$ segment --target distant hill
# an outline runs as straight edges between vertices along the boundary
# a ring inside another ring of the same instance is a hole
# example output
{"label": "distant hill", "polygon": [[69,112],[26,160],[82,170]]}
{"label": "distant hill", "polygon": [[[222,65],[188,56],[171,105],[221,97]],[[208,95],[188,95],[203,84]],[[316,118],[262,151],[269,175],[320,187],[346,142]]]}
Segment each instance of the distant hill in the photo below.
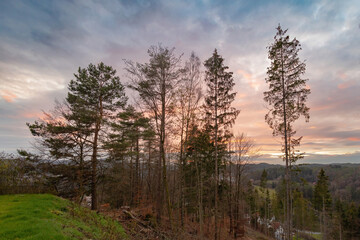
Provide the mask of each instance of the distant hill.
{"label": "distant hill", "polygon": [[[350,202],[352,201],[360,203],[360,164],[348,163],[333,163],[331,164],[301,164],[296,166],[297,171],[293,173],[293,180],[298,183],[298,185],[302,187],[306,197],[312,197],[312,185],[316,182],[318,173],[322,167],[329,178],[330,186],[330,190],[334,198],[338,198]],[[265,169],[267,172],[268,186],[274,188],[275,188],[284,175],[284,165],[274,164],[260,163],[258,164],[249,164],[248,169],[248,177],[254,180],[255,185],[259,183],[262,171]]]}
{"label": "distant hill", "polygon": [[257,171],[257,170],[261,171],[265,169],[278,168],[280,168],[284,165],[276,164],[260,163],[256,164],[248,164],[248,169],[251,171]]}

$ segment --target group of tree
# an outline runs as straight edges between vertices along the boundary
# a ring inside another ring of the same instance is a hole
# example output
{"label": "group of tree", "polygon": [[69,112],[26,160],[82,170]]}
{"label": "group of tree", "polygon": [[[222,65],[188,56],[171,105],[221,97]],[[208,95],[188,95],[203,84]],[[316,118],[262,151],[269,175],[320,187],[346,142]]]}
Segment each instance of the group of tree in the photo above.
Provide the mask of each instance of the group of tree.
{"label": "group of tree", "polygon": [[[350,199],[345,196],[336,195],[336,191],[331,191],[330,180],[323,168],[318,169],[316,164],[314,171],[315,179],[308,182],[304,177],[309,178],[308,171],[291,171],[293,182],[291,183],[292,209],[291,215],[292,219],[292,234],[305,239],[313,239],[306,233],[313,232],[317,232],[321,239],[356,239],[360,237],[360,203],[354,199]],[[266,222],[271,221],[268,216],[273,217],[277,221],[284,222],[286,219],[286,184],[284,175],[279,173],[284,173],[284,168],[276,168],[269,166],[270,168],[255,171],[254,173],[249,173],[249,177],[253,178],[255,186],[249,195],[252,203],[252,213],[257,215],[263,220],[261,225],[254,219],[252,223],[253,227],[265,233],[270,233],[274,230],[266,228]],[[321,165],[329,169],[333,168],[329,165]],[[339,172],[342,168],[336,168]],[[266,180],[271,183],[266,184]]]}
{"label": "group of tree", "polygon": [[[86,68],[80,68],[68,85],[68,94],[64,102],[57,102],[53,111],[46,113],[42,119],[27,124],[31,132],[37,139],[37,145],[42,161],[53,169],[43,175],[53,183],[53,191],[81,202],[85,195],[91,195],[91,208],[97,211],[99,202],[108,202],[115,207],[126,205],[136,207],[140,205],[153,205],[155,224],[169,223],[171,229],[184,226],[184,222],[195,217],[199,225],[199,235],[213,234],[216,239],[220,239],[220,226],[224,221],[224,213],[228,213],[227,206],[219,203],[228,196],[227,167],[231,158],[231,152],[227,143],[232,141],[233,136],[230,129],[240,111],[230,106],[235,98],[233,73],[229,71],[222,58],[215,49],[211,57],[204,62],[205,73],[201,73],[201,61],[193,52],[184,65],[181,61],[182,55],[177,56],[174,50],[160,45],[151,47],[148,51],[149,61],[145,63],[136,63],[129,60],[125,61],[128,80],[126,85],[139,96],[133,100],[133,105],[129,105],[125,92],[125,84],[121,82],[114,69],[102,63],[95,65],[91,64]],[[234,149],[241,147],[246,141],[243,136]],[[202,85],[206,85],[206,94],[202,90]],[[207,222],[208,229],[204,230]]]}
{"label": "group of tree", "polygon": [[332,199],[329,188],[329,180],[327,175],[326,177],[325,171],[321,169],[317,177],[317,181],[314,189],[313,204],[314,208],[318,213],[319,219],[320,229],[323,234],[323,239],[355,239],[360,237],[360,205],[353,202],[344,201],[343,199],[337,198],[335,202]]}
{"label": "group of tree", "polygon": [[[110,203],[112,207],[117,208],[124,205],[134,207],[146,206],[151,209],[146,218],[156,226],[168,225],[173,231],[183,229],[191,222],[200,238],[222,239],[226,237],[241,238],[245,232],[244,226],[250,221],[254,228],[260,228],[269,236],[274,233],[274,227],[260,226],[259,221],[268,222],[273,218],[285,224],[286,239],[290,239],[292,228],[311,230],[315,225],[311,225],[309,219],[317,219],[323,229],[337,219],[344,222],[341,226],[346,229],[345,222],[354,215],[344,213],[344,209],[354,209],[347,205],[338,205],[337,215],[330,213],[329,196],[326,190],[327,179],[319,175],[319,180],[314,192],[315,200],[311,202],[303,196],[303,192],[292,183],[295,162],[304,156],[296,149],[300,145],[301,137],[296,138],[293,123],[302,115],[309,120],[309,109],[305,103],[310,90],[306,86],[307,80],[302,78],[305,71],[305,63],[299,60],[298,53],[301,48],[297,39],[291,40],[279,26],[273,42],[269,47],[269,57],[271,61],[266,80],[269,84],[269,91],[264,93],[264,98],[271,108],[265,119],[273,131],[274,136],[282,136],[285,167],[282,183],[274,194],[267,189],[267,172],[263,172],[260,187],[254,185],[246,175],[248,162],[258,154],[253,141],[244,134],[233,135],[232,127],[240,111],[231,106],[237,94],[232,90],[235,84],[233,74],[225,64],[225,59],[215,50],[203,64],[194,52],[186,62],[182,62],[183,55],[176,55],[174,48],[168,48],[161,45],[151,47],[148,51],[149,58],[147,62],[141,63],[125,60],[126,83],[120,80],[115,69],[102,63],[79,69],[69,84],[67,97],[62,102],[56,102],[54,109],[44,114],[43,118],[27,125],[37,140],[38,155],[22,152],[20,158],[2,157],[0,171],[6,172],[8,177],[0,179],[7,187],[15,183],[21,187],[32,185],[42,185],[37,191],[51,191],[81,203],[85,195],[91,196],[91,208],[97,211],[99,203]],[[15,165],[10,159],[23,162],[29,170],[12,169]],[[137,95],[130,105],[126,94],[126,87]],[[5,193],[10,188],[0,189]]]}

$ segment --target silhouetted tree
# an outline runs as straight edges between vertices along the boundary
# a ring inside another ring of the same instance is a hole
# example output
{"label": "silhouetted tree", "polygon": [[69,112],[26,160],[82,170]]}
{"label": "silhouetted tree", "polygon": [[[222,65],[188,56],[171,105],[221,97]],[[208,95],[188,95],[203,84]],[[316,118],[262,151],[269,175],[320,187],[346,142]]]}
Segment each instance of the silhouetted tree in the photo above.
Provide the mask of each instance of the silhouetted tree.
{"label": "silhouetted tree", "polygon": [[305,104],[310,91],[306,85],[307,79],[301,78],[305,72],[306,66],[304,62],[299,60],[298,53],[301,49],[301,45],[297,39],[290,40],[290,36],[286,35],[287,30],[283,31],[280,25],[277,28],[277,32],[274,38],[274,43],[269,46],[268,58],[271,60],[271,64],[268,68],[266,82],[269,83],[269,91],[264,92],[264,100],[272,107],[265,116],[265,120],[273,131],[274,137],[279,135],[283,138],[284,144],[283,149],[286,166],[286,193],[287,198],[286,203],[287,209],[286,219],[287,227],[286,225],[287,239],[290,239],[291,227],[291,208],[290,171],[291,163],[297,159],[291,157],[291,143],[299,145],[301,137],[296,141],[291,141],[296,132],[293,128],[293,124],[302,114],[308,122],[309,117],[309,109]]}
{"label": "silhouetted tree", "polygon": [[68,88],[69,91],[66,100],[70,107],[72,114],[72,118],[76,118],[80,122],[90,123],[92,153],[91,160],[91,186],[92,204],[91,208],[95,210],[97,209],[97,183],[99,147],[103,141],[103,136],[105,132],[105,126],[114,119],[118,111],[126,105],[127,99],[125,95],[124,87],[120,81],[120,78],[116,74],[116,70],[109,66],[108,66],[101,62],[97,65],[90,64],[87,68],[79,68],[77,74],[74,74],[75,79],[70,81]]}
{"label": "silhouetted tree", "polygon": [[[176,90],[183,70],[180,65],[181,56],[177,57],[174,53],[174,49],[169,49],[160,45],[158,46],[152,46],[148,51],[150,58],[149,63],[142,64],[140,63],[134,63],[130,61],[126,61],[126,69],[132,84],[128,86],[138,92],[143,106],[154,122],[156,133],[159,139],[159,153],[158,174],[159,178],[158,187],[157,214],[157,219],[159,223],[160,221],[162,209],[163,195],[162,193],[165,188],[166,202],[171,227],[172,225],[172,209],[167,178],[166,154],[165,147],[165,143],[167,136],[166,130],[169,125],[171,117],[174,112]],[[161,183],[161,175],[162,177],[162,186]],[[162,166],[162,173],[160,170]]]}
{"label": "silhouetted tree", "polygon": [[60,103],[56,101],[54,109],[49,112],[45,112],[43,117],[31,124],[27,123],[29,129],[36,140],[36,145],[42,158],[51,163],[51,167],[47,170],[54,176],[51,181],[57,190],[58,194],[65,197],[75,197],[79,203],[87,191],[89,184],[90,171],[89,170],[89,164],[91,149],[91,130],[92,120],[84,121],[80,118],[76,117],[71,110],[68,102]]}
{"label": "silhouetted tree", "polygon": [[188,61],[186,61],[184,70],[181,82],[180,82],[176,97],[177,105],[177,120],[179,131],[180,138],[179,163],[179,185],[180,197],[179,201],[180,209],[180,217],[181,225],[184,226],[184,209],[185,211],[184,202],[184,177],[185,175],[184,170],[186,163],[186,151],[190,134],[190,128],[194,123],[195,119],[197,119],[200,117],[196,117],[198,110],[198,106],[200,101],[202,97],[201,86],[201,78],[200,67],[201,63],[199,58],[198,58],[193,51]]}
{"label": "silhouetted tree", "polygon": [[215,170],[214,174],[215,178],[215,184],[214,188],[215,196],[215,240],[219,239],[218,238],[218,201],[219,171],[218,167],[221,162],[219,151],[219,145],[224,144],[225,140],[231,136],[229,129],[235,121],[235,120],[240,111],[232,107],[231,104],[234,100],[237,93],[231,92],[235,83],[232,77],[233,73],[228,71],[228,67],[224,65],[224,59],[218,54],[216,48],[213,54],[209,59],[205,61],[204,65],[206,69],[205,81],[207,86],[207,93],[205,96],[205,102],[204,106],[206,113],[206,121],[207,127],[215,144],[214,160],[215,160]]}

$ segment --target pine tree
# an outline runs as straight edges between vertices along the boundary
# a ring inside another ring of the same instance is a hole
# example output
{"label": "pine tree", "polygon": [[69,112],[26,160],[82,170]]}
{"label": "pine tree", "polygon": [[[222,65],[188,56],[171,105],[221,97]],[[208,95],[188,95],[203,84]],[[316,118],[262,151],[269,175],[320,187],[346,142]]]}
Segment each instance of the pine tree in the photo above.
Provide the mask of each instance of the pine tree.
{"label": "pine tree", "polygon": [[268,57],[271,61],[271,65],[267,70],[267,75],[266,82],[269,83],[269,91],[264,92],[264,100],[272,107],[265,116],[265,120],[273,131],[274,136],[280,135],[283,139],[284,143],[283,148],[284,158],[286,165],[286,186],[287,198],[286,203],[287,207],[286,224],[287,239],[290,239],[291,227],[291,207],[290,172],[291,164],[297,160],[297,154],[291,154],[293,147],[299,145],[301,138],[295,139],[293,138],[296,132],[293,128],[293,122],[297,120],[302,114],[308,122],[309,116],[309,109],[305,104],[310,91],[306,86],[307,79],[301,78],[305,71],[306,67],[305,63],[299,60],[298,53],[301,49],[301,45],[297,39],[290,40],[290,36],[286,35],[287,30],[283,31],[279,24],[277,28],[277,32],[274,38],[274,43],[269,46],[269,52]]}
{"label": "pine tree", "polygon": [[106,125],[113,120],[118,111],[126,105],[127,99],[125,95],[124,87],[120,81],[120,77],[116,76],[116,71],[110,66],[108,66],[101,62],[97,65],[90,64],[87,68],[79,68],[77,74],[74,74],[75,79],[70,81],[68,88],[69,91],[66,100],[70,107],[72,113],[71,117],[79,120],[79,122],[85,122],[91,125],[89,130],[91,134],[92,155],[91,158],[91,189],[92,201],[91,208],[96,211],[97,207],[97,183],[99,147],[103,141],[103,131]]}
{"label": "pine tree", "polygon": [[[45,114],[43,121],[37,122],[28,125],[33,135],[38,136],[42,138],[41,143],[45,150],[50,153],[50,157],[63,162],[68,162],[68,160],[75,164],[73,168],[77,174],[78,189],[78,196],[80,200],[85,191],[85,187],[87,175],[89,174],[84,174],[90,171],[91,181],[92,209],[97,209],[97,200],[98,164],[99,146],[104,144],[103,137],[107,134],[105,127],[114,117],[116,113],[125,106],[127,99],[125,95],[124,88],[114,69],[110,66],[101,63],[97,65],[90,64],[86,69],[79,68],[74,80],[69,83],[68,88],[69,92],[64,104],[57,103],[54,112]],[[87,163],[89,159],[91,164],[89,171]]]}
{"label": "pine tree", "polygon": [[41,155],[48,161],[53,163],[51,168],[49,168],[50,175],[55,176],[52,180],[54,185],[58,185],[68,186],[61,189],[59,189],[59,193],[64,196],[75,197],[78,202],[81,202],[88,186],[89,172],[89,152],[91,152],[91,134],[90,130],[91,126],[91,122],[85,122],[73,117],[73,113],[71,112],[67,103],[62,103],[56,102],[55,108],[50,112],[46,112],[42,118],[32,124],[26,123],[33,136],[36,137],[38,146],[41,151]]}
{"label": "pine tree", "polygon": [[207,93],[205,97],[205,102],[204,106],[206,113],[206,122],[208,130],[211,132],[212,138],[215,144],[214,160],[215,170],[214,177],[215,175],[215,185],[214,189],[215,195],[215,240],[218,240],[218,204],[219,200],[218,196],[219,176],[219,171],[218,167],[222,160],[222,154],[219,154],[219,145],[224,144],[224,141],[231,136],[229,129],[235,121],[235,120],[240,111],[232,107],[231,104],[234,100],[237,93],[231,92],[235,84],[232,76],[233,73],[227,71],[228,67],[224,65],[224,59],[218,54],[216,49],[209,59],[205,61],[204,65],[206,68],[205,77],[205,81],[207,85]]}

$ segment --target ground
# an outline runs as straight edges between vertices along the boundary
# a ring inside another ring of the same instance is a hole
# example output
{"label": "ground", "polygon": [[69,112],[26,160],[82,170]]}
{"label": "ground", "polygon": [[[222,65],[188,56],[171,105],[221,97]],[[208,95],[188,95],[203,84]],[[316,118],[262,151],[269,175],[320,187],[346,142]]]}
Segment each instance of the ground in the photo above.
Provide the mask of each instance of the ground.
{"label": "ground", "polygon": [[120,224],[108,218],[87,209],[80,207],[70,201],[48,194],[26,194],[24,195],[4,195],[0,196],[0,239],[5,240],[19,239],[34,240],[46,240],[51,239],[55,240],[82,239],[114,240],[127,238]]}
{"label": "ground", "polygon": [[[0,239],[3,240],[46,240],[50,239],[55,240],[82,239],[111,240],[124,239],[128,238],[133,239],[157,239],[160,237],[166,239],[198,239],[192,227],[186,227],[186,231],[173,231],[167,228],[157,228],[152,225],[151,221],[147,221],[133,211],[115,210],[107,209],[109,210],[103,213],[109,216],[105,217],[87,209],[79,206],[67,200],[48,194],[24,194],[22,195],[4,195],[0,196]],[[249,240],[272,239],[260,233],[247,227],[245,240]],[[117,222],[120,221],[126,229],[129,237],[126,237],[122,226]],[[231,239],[225,231],[221,239]],[[116,219],[117,221],[111,219]]]}

